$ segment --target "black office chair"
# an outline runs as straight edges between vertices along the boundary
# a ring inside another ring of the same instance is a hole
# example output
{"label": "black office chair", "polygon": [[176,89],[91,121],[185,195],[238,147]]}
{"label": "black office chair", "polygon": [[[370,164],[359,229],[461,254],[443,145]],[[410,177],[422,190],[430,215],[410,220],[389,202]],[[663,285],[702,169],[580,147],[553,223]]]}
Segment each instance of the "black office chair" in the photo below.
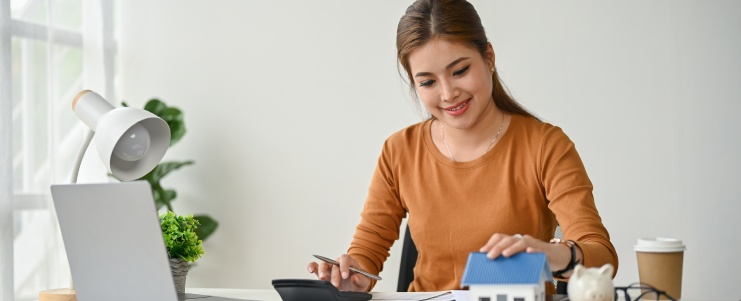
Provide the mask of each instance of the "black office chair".
{"label": "black office chair", "polygon": [[397,289],[398,292],[404,292],[408,291],[408,288],[414,278],[414,270],[418,256],[418,252],[415,244],[411,237],[408,225],[406,228],[402,250],[399,273]]}
{"label": "black office chair", "polygon": [[[406,227],[402,249],[397,289],[398,292],[406,292],[414,277],[414,270],[418,256],[418,251],[410,234],[409,226]],[[567,293],[567,286],[568,282],[555,281],[556,289],[556,293],[566,295]],[[558,226],[554,237],[562,238],[563,234]]]}
{"label": "black office chair", "polygon": [[[554,282],[556,286],[556,293],[559,294],[565,295],[567,294],[567,290],[568,282],[554,280]],[[556,229],[553,237],[561,239],[563,238],[563,234],[559,225]]]}

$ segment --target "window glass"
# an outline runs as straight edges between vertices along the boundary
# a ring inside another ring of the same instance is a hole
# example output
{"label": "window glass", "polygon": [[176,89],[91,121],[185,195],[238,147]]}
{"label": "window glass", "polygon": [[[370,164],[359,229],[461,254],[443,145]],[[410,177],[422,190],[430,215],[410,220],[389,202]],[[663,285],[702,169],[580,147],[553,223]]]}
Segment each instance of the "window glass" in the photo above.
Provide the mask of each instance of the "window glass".
{"label": "window glass", "polygon": [[56,0],[53,9],[54,14],[53,18],[54,26],[73,31],[81,31],[82,9],[81,0]]}
{"label": "window glass", "polygon": [[498,301],[507,301],[507,295],[505,294],[497,294],[496,299]]}
{"label": "window glass", "polygon": [[52,128],[54,132],[50,134],[54,137],[55,148],[54,157],[55,174],[51,176],[55,179],[61,179],[67,181],[72,170],[73,162],[77,151],[81,143],[81,132],[74,129],[81,127],[81,123],[72,110],[71,104],[74,97],[82,88],[82,49],[75,47],[58,45],[54,47],[56,64],[53,68],[56,75],[53,80],[55,89],[51,98],[53,103],[54,117],[54,124]]}
{"label": "window glass", "polygon": [[[11,0],[11,15],[13,19],[19,20],[42,25],[48,25],[49,12],[53,13],[51,16],[54,27],[74,31],[81,31],[82,21],[82,0],[54,0],[50,1],[44,0]],[[48,4],[51,3],[51,10]]]}
{"label": "window glass", "polygon": [[48,147],[46,131],[48,127],[48,106],[45,101],[48,97],[47,84],[48,73],[47,68],[48,59],[46,43],[38,41],[20,38],[12,38],[12,52],[13,119],[13,157],[14,191],[19,192],[38,191],[41,185],[49,183],[48,179],[41,170],[46,160]]}
{"label": "window glass", "polygon": [[47,22],[48,5],[46,0],[11,0],[11,17],[14,19],[35,23],[42,24],[46,24]]}
{"label": "window glass", "polygon": [[[77,91],[81,90],[82,52],[80,48],[62,45],[51,46],[54,64],[48,65],[48,45],[44,42],[17,38],[13,38],[13,129],[14,139],[13,143],[14,159],[14,190],[18,193],[47,193],[48,186],[52,181],[51,168],[49,158],[51,143],[55,144],[56,155],[66,157],[57,161],[54,169],[65,176],[71,167],[73,157],[68,158],[65,156],[75,153],[77,145],[66,141],[73,135],[79,135],[79,131],[73,131],[78,122],[70,107],[71,101]],[[48,85],[50,68],[54,74],[51,78],[53,85]],[[50,136],[58,137],[52,142]],[[48,91],[51,86],[53,92]]]}
{"label": "window glass", "polygon": [[[68,181],[74,159],[82,140],[84,126],[71,110],[71,100],[82,89],[83,59],[82,45],[67,46],[82,39],[82,5],[91,5],[92,11],[85,10],[93,15],[104,13],[105,20],[112,20],[111,12],[95,12],[95,3],[84,3],[80,0],[1,0],[4,4],[10,3],[12,20],[19,21],[10,30],[9,42],[11,46],[10,76],[1,86],[11,88],[12,146],[7,149],[12,152],[12,176],[14,199],[21,201],[21,207],[13,209],[13,275],[15,287],[15,300],[36,300],[40,290],[69,287],[69,270],[66,255],[50,200],[49,184]],[[52,23],[50,28],[64,30],[64,41],[46,40],[45,35],[35,35],[31,38],[27,37],[28,33],[48,31],[49,19]],[[104,49],[104,56],[111,57],[116,50]],[[112,1],[104,0],[106,5],[112,5]],[[109,69],[105,76],[113,76]]]}
{"label": "window glass", "polygon": [[69,269],[64,260],[60,258],[58,252],[50,252],[51,249],[62,248],[62,241],[57,238],[55,225],[56,221],[49,210],[26,210],[14,212],[15,230],[14,277],[16,290],[15,295],[15,300],[37,300],[39,291],[43,289],[69,287]]}

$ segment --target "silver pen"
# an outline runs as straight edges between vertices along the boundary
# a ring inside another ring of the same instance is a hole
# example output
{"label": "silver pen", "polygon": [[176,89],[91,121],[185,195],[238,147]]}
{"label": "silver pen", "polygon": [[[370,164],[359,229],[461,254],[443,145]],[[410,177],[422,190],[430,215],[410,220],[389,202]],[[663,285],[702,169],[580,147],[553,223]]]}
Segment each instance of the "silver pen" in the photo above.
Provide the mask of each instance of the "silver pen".
{"label": "silver pen", "polygon": [[[356,272],[365,276],[372,279],[378,280],[382,280],[382,278],[377,275],[367,272],[361,269],[350,266],[349,270]],[[325,262],[339,267],[340,266],[339,262],[336,261],[326,257],[318,255],[312,255],[316,258]]]}

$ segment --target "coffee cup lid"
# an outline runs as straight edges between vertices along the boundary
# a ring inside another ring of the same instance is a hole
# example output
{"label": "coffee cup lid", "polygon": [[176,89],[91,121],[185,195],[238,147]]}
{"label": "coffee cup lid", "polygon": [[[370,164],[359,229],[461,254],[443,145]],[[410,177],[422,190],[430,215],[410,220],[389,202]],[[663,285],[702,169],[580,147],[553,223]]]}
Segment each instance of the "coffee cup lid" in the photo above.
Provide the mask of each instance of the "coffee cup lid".
{"label": "coffee cup lid", "polygon": [[677,239],[657,237],[658,238],[639,238],[637,243],[634,247],[634,251],[645,252],[665,253],[676,252],[680,252],[685,250],[686,248],[682,241]]}

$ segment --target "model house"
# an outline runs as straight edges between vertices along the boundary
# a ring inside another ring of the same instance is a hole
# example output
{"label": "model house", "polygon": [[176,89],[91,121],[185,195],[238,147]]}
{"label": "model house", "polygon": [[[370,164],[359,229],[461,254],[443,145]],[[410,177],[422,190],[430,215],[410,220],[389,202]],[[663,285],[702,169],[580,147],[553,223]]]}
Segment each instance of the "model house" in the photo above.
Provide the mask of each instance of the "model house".
{"label": "model house", "polygon": [[472,301],[545,301],[545,282],[553,280],[545,253],[520,253],[508,258],[501,256],[493,260],[486,257],[486,253],[470,253],[461,284],[462,287],[469,287]]}

